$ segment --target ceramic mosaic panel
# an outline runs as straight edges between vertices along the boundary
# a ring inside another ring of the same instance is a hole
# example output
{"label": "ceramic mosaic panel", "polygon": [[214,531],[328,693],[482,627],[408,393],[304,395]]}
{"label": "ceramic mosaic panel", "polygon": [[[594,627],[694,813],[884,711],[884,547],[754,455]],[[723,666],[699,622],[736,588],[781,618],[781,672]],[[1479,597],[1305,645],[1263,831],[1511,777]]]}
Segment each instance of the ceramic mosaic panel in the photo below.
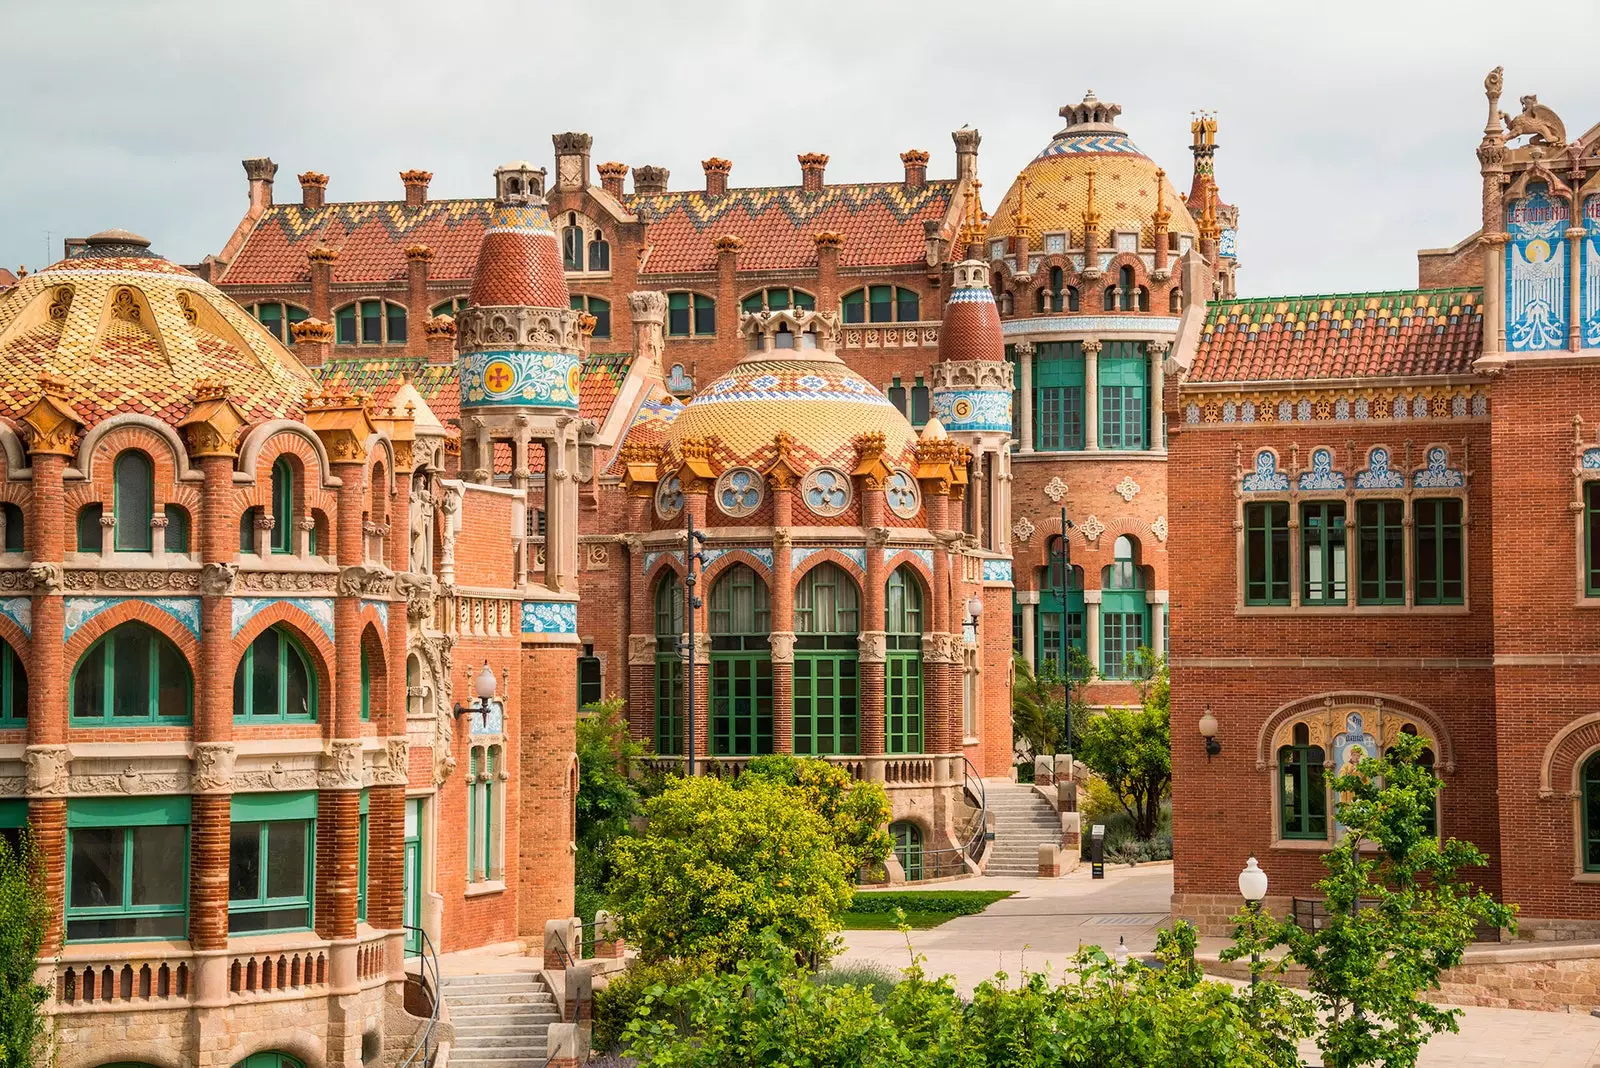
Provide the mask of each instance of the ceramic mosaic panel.
{"label": "ceramic mosaic panel", "polygon": [[489,350],[462,354],[458,359],[462,407],[490,405],[514,405],[575,410],[579,404],[581,359],[575,354],[556,351]]}
{"label": "ceramic mosaic panel", "polygon": [[334,636],[333,600],[325,598],[317,598],[235,597],[232,601],[232,634],[237,635],[244,625],[264,610],[276,604],[288,604],[304,612],[315,621],[331,641]]}
{"label": "ceramic mosaic panel", "polygon": [[178,621],[194,636],[198,638],[200,631],[201,610],[199,598],[66,597],[64,601],[65,626],[64,637],[69,638],[85,624],[100,614],[124,602],[133,601],[153,605]]}
{"label": "ceramic mosaic panel", "polygon": [[572,602],[523,601],[521,617],[521,633],[526,634],[577,634],[577,604]]}
{"label": "ceramic mosaic panel", "polygon": [[1538,190],[1507,205],[1506,285],[1506,346],[1513,351],[1540,351],[1564,348],[1567,339],[1569,307],[1567,257],[1570,253],[1565,233],[1570,220],[1570,207],[1564,199]]}

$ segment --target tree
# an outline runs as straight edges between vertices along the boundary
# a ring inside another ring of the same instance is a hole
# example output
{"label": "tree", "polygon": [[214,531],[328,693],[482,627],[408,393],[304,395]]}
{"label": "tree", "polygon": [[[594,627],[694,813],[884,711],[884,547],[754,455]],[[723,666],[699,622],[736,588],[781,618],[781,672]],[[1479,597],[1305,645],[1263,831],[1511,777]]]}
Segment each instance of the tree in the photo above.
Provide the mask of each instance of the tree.
{"label": "tree", "polygon": [[1235,933],[1240,943],[1223,953],[1224,959],[1238,959],[1252,952],[1286,945],[1287,959],[1307,968],[1310,996],[1322,1022],[1317,1040],[1329,1068],[1382,1064],[1387,1068],[1411,1067],[1432,1034],[1458,1031],[1459,1009],[1441,1009],[1418,996],[1421,991],[1437,988],[1441,971],[1459,964],[1480,923],[1514,930],[1516,913],[1462,878],[1464,869],[1486,865],[1487,857],[1472,844],[1450,839],[1440,843],[1429,827],[1440,783],[1420,760],[1427,740],[1401,733],[1380,757],[1363,760],[1353,772],[1333,777],[1337,819],[1344,831],[1339,841],[1323,858],[1329,874],[1316,885],[1326,898],[1327,920],[1321,929],[1306,931],[1291,923],[1243,914]]}
{"label": "tree", "polygon": [[612,847],[615,876],[609,887],[625,935],[647,961],[675,958],[702,958],[715,968],[726,969],[753,951],[763,931],[771,930],[790,952],[826,960],[853,892],[849,877],[857,867],[857,854],[837,843],[831,824],[810,806],[802,789],[758,777],[738,787],[720,779],[699,777],[677,780],[643,806],[648,828],[643,835],[618,839]]}
{"label": "tree", "polygon": [[640,801],[633,777],[635,763],[644,755],[645,747],[631,738],[622,711],[625,703],[617,697],[585,706],[577,721],[577,752],[579,760],[579,792],[576,801],[577,852],[576,863],[576,894],[579,914],[592,918],[593,911],[603,904],[603,887],[613,874],[610,862],[612,842],[630,832],[630,820],[640,813]]}
{"label": "tree", "polygon": [[854,868],[881,864],[893,847],[893,841],[886,828],[893,811],[883,785],[876,782],[854,780],[844,768],[825,760],[778,754],[758,757],[749,762],[735,785],[740,788],[759,781],[770,781],[797,788],[810,808],[828,822],[838,846],[848,854]]}
{"label": "tree", "polygon": [[14,849],[5,837],[0,837],[0,1068],[33,1068],[46,1032],[43,1005],[48,992],[33,979],[50,912],[37,877],[35,858],[24,837],[22,849]]}
{"label": "tree", "polygon": [[1138,709],[1110,708],[1099,714],[1084,717],[1075,755],[1109,785],[1133,821],[1138,839],[1152,839],[1159,825],[1161,800],[1165,797],[1171,778],[1169,687],[1166,660],[1142,649],[1138,653],[1144,670],[1140,687],[1141,705]]}

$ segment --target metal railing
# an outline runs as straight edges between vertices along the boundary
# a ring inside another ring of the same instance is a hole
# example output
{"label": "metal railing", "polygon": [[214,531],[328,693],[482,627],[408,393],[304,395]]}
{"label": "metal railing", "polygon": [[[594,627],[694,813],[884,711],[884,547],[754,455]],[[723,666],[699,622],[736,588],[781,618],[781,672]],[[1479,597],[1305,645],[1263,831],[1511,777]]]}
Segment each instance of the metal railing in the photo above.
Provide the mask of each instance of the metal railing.
{"label": "metal railing", "polygon": [[599,920],[579,924],[576,953],[570,947],[559,930],[552,931],[556,942],[555,963],[562,968],[572,967],[580,960],[593,959],[596,954],[595,939],[599,926]]}
{"label": "metal railing", "polygon": [[976,865],[980,863],[988,843],[986,792],[981,775],[966,756],[962,754],[963,770],[963,789],[978,809],[972,830],[963,842],[955,846],[923,850],[921,856],[922,869],[919,882],[961,875],[967,872],[967,860]]}
{"label": "metal railing", "polygon": [[[1314,932],[1326,928],[1330,915],[1324,899],[1293,897],[1291,901],[1291,921],[1303,930]],[[1473,942],[1477,943],[1488,942],[1499,942],[1501,935],[1500,929],[1488,924],[1480,923],[1475,926]],[[1378,899],[1359,898],[1356,903],[1357,909],[1377,908],[1381,903]]]}
{"label": "metal railing", "polygon": [[404,929],[408,935],[416,934],[420,948],[417,981],[423,992],[430,998],[431,1010],[428,1019],[411,1051],[400,1063],[399,1068],[427,1068],[432,1064],[436,1049],[435,1034],[439,1020],[442,992],[438,955],[427,933],[420,928],[406,925]]}

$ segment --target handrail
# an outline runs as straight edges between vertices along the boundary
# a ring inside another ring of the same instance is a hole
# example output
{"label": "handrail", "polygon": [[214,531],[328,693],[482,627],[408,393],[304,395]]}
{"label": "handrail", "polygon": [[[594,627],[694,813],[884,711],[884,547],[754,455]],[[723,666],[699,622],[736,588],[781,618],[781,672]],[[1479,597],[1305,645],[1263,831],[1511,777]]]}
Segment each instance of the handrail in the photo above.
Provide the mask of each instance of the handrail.
{"label": "handrail", "polygon": [[593,953],[594,937],[585,938],[583,934],[586,930],[597,933],[599,925],[599,920],[578,924],[579,931],[577,955],[573,953],[559,929],[549,932],[555,935],[556,947],[556,963],[563,968],[572,967],[584,959],[589,959],[584,955]]}
{"label": "handrail", "polygon": [[[962,754],[963,768],[963,787],[966,792],[975,795],[979,810],[975,831],[965,845],[965,853],[975,864],[979,862],[985,850],[987,841],[987,805],[986,790],[981,776],[969,758]],[[976,792],[972,787],[976,782]]]}
{"label": "handrail", "polygon": [[[436,1050],[434,1038],[439,1018],[442,995],[438,955],[426,931],[406,924],[405,931],[419,936],[420,945],[418,981],[431,996],[432,1009],[430,1016],[416,1044],[397,1068],[427,1068],[432,1063]],[[432,975],[431,986],[429,980],[430,962]]]}

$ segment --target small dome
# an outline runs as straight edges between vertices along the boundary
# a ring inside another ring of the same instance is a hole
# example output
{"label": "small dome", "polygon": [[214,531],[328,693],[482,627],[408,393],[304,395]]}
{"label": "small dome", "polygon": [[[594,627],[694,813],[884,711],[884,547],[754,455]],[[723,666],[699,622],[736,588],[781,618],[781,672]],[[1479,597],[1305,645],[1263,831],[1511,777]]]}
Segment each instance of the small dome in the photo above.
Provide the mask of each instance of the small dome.
{"label": "small dome", "polygon": [[397,413],[403,415],[409,406],[412,415],[415,432],[420,435],[444,436],[447,432],[414,384],[408,374],[389,402],[389,407]]}
{"label": "small dome", "polygon": [[939,358],[943,361],[986,361],[999,362],[1005,360],[1003,335],[998,310],[989,281],[989,266],[981,261],[967,260],[954,265],[954,280],[940,329]]}
{"label": "small dome", "polygon": [[317,390],[317,382],[293,354],[229,297],[183,268],[149,251],[148,240],[126,231],[114,230],[92,236],[69,257],[20,281],[0,294],[0,416],[15,418],[40,394],[39,376],[46,372],[66,381],[66,395],[81,419],[90,425],[124,412],[140,412],[176,425],[191,408],[196,387],[202,381],[226,381],[233,402],[250,422],[300,415],[305,394]]}
{"label": "small dome", "polygon": [[1199,232],[1183,197],[1166,177],[1158,177],[1159,166],[1140,151],[1116,123],[1121,106],[1102,102],[1090,91],[1081,103],[1059,109],[1068,123],[1019,175],[991,216],[987,231],[988,239],[1010,238],[1023,229],[1033,250],[1044,249],[1043,234],[1067,232],[1070,247],[1083,246],[1084,213],[1089,206],[1089,174],[1094,173],[1094,206],[1099,215],[1102,247],[1109,247],[1112,231],[1137,227],[1142,247],[1153,245],[1158,182],[1160,205],[1170,212],[1167,232],[1195,235]]}

